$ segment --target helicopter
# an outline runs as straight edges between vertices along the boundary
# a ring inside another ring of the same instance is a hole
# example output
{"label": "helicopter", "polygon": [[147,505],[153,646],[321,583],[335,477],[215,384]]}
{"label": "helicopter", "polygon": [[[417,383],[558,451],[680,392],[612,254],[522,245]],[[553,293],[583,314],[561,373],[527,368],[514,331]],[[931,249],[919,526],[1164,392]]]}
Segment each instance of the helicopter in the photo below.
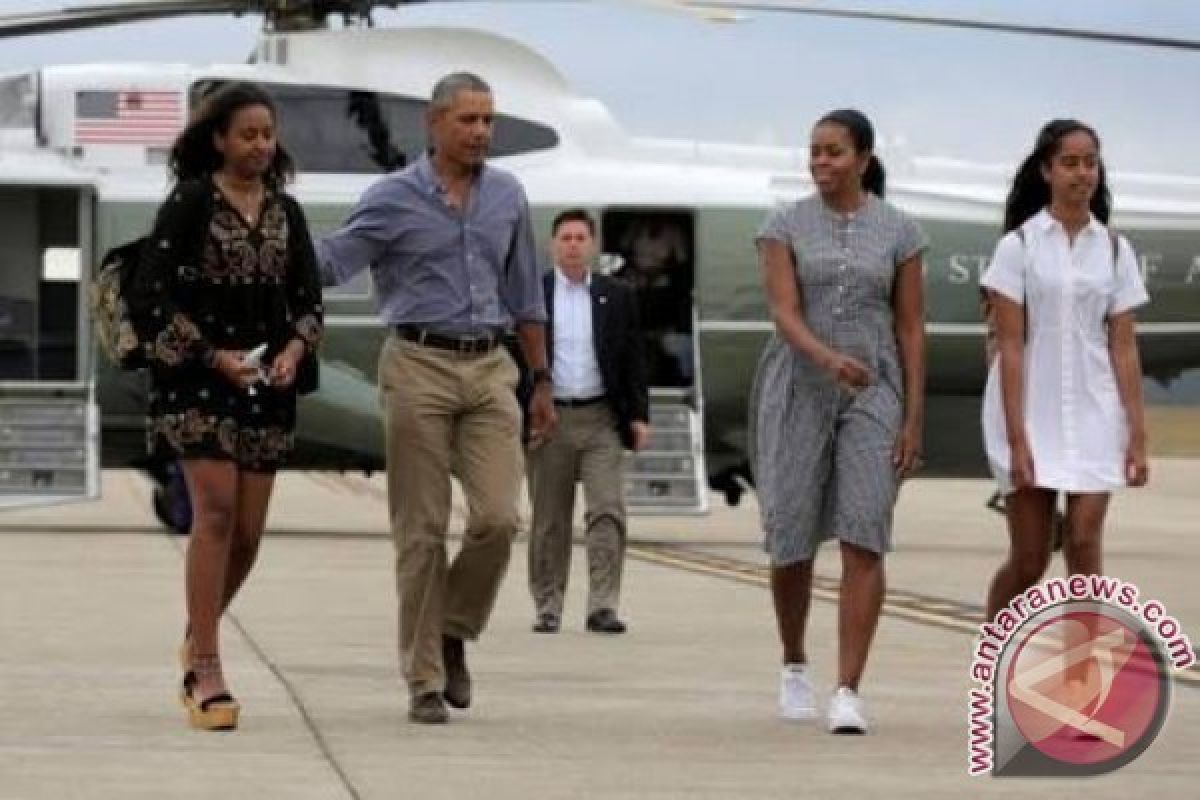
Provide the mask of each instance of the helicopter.
{"label": "helicopter", "polygon": [[[752,237],[769,209],[814,190],[798,147],[630,135],[600,100],[579,92],[548,57],[516,38],[472,22],[466,3],[445,3],[457,13],[434,24],[423,18],[375,28],[371,12],[425,4],[390,0],[138,0],[132,2],[0,15],[0,39],[189,14],[255,14],[263,16],[263,32],[248,63],[216,65],[114,63],[45,67],[0,78],[0,413],[0,505],[96,495],[101,466],[143,466],[165,481],[167,465],[144,463],[144,376],[118,371],[97,354],[89,333],[87,286],[100,254],[144,234],[169,184],[165,163],[171,143],[202,96],[224,82],[250,80],[265,88],[278,107],[281,136],[299,165],[292,191],[304,207],[315,235],[335,229],[371,182],[423,154],[428,90],[442,74],[465,69],[487,78],[499,107],[490,160],[517,175],[527,190],[537,234],[544,240],[555,212],[584,207],[599,219],[600,268],[630,279],[647,298],[646,350],[650,371],[653,438],[648,449],[631,457],[625,492],[633,513],[703,513],[712,487],[734,503],[752,483],[746,455],[746,399],[758,353],[772,329],[759,279]],[[925,258],[928,318],[926,475],[983,474],[978,400],[986,376],[977,284],[997,236],[1010,165],[923,153],[920,141],[882,147],[890,170],[888,199],[920,220],[933,243]],[[1164,170],[1109,174],[1119,204],[1117,224],[1138,250],[1154,301],[1138,322],[1146,376],[1166,386],[1200,362],[1200,176]],[[320,392],[301,400],[294,468],[371,471],[383,468],[383,434],[373,368],[386,331],[376,316],[371,286],[367,277],[327,292]],[[970,33],[1015,42],[1078,42],[1123,53],[1154,53],[1174,82],[1200,75],[1196,40],[955,16],[862,11],[832,3],[677,2],[711,15],[772,11],[811,17],[814,39],[857,41],[869,25],[902,36]]]}

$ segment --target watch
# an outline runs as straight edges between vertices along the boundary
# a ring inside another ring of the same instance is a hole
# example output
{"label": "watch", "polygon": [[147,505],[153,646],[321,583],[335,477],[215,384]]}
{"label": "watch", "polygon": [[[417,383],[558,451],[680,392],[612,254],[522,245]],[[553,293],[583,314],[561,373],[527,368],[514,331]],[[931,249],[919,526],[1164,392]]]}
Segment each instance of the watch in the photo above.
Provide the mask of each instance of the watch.
{"label": "watch", "polygon": [[550,370],[546,368],[533,369],[531,374],[533,383],[535,386],[540,383],[550,384],[552,381]]}

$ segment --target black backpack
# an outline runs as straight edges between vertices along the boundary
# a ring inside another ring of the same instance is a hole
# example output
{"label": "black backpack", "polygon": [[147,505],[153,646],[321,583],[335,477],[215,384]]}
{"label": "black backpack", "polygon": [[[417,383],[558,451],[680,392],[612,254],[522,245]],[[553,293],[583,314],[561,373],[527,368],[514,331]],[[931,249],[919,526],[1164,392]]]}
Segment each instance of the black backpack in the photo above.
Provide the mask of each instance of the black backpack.
{"label": "black backpack", "polygon": [[109,250],[104,256],[90,287],[91,309],[95,336],[100,348],[114,365],[123,370],[135,370],[149,366],[148,344],[139,338],[133,324],[127,300],[131,290],[135,271],[141,259],[141,253],[149,237],[142,237]]}
{"label": "black backpack", "polygon": [[[90,301],[95,337],[101,349],[113,365],[123,370],[137,370],[150,366],[150,343],[141,340],[133,323],[128,300],[134,288],[135,273],[142,259],[142,251],[151,236],[147,235],[113,248],[104,255],[90,287]],[[197,205],[191,212],[191,222],[196,226],[188,232],[189,246],[193,247],[192,254],[202,252],[211,214],[211,192],[198,187],[189,191],[189,200]]]}

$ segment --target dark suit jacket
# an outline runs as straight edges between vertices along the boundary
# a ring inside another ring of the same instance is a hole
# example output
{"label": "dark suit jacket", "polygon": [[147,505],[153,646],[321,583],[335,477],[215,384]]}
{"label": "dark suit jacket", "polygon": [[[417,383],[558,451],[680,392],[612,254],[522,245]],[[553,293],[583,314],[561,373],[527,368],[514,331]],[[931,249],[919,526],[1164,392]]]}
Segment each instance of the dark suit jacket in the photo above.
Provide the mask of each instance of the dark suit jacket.
{"label": "dark suit jacket", "polygon": [[[648,400],[639,317],[635,293],[627,284],[605,275],[592,274],[590,288],[592,301],[593,341],[608,403],[614,413],[621,444],[630,450],[633,444],[632,421],[649,421]],[[555,274],[553,270],[544,275],[543,284],[548,319],[546,329],[547,364],[553,365],[554,339],[554,286]]]}

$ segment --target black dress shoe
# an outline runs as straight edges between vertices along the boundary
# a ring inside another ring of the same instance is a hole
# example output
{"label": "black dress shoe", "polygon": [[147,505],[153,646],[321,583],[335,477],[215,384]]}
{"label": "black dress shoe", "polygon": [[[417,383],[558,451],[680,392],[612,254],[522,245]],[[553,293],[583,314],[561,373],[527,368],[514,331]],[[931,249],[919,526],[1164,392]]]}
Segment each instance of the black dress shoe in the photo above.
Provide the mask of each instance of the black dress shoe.
{"label": "black dress shoe", "polygon": [[443,698],[437,691],[419,694],[413,697],[410,702],[410,708],[408,713],[409,719],[413,722],[423,724],[442,724],[447,722],[449,717]]}
{"label": "black dress shoe", "polygon": [[472,692],[471,677],[468,671],[465,658],[465,649],[463,640],[453,636],[443,635],[443,663],[446,680],[443,696],[447,704],[456,709],[465,709],[470,706]]}
{"label": "black dress shoe", "polygon": [[587,630],[591,632],[613,634],[620,634],[626,632],[626,625],[618,618],[612,609],[601,609],[592,613],[587,617],[586,624]]}
{"label": "black dress shoe", "polygon": [[533,632],[539,633],[550,634],[558,633],[560,629],[560,618],[554,614],[548,613],[543,613],[538,615],[537,619],[532,628]]}

